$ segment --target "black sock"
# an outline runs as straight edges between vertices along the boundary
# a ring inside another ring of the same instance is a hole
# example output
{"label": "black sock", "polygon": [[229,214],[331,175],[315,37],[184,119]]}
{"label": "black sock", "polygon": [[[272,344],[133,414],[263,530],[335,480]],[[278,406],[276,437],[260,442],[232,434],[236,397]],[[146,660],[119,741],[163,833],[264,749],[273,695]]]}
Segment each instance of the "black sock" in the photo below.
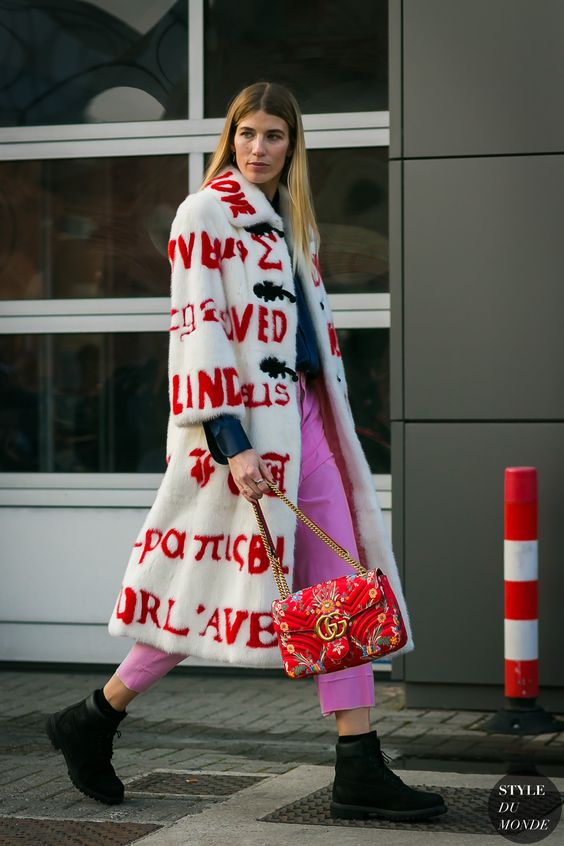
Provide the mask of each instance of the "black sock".
{"label": "black sock", "polygon": [[358,741],[363,739],[367,739],[371,737],[376,735],[376,731],[374,730],[369,731],[369,732],[356,735],[340,735],[338,739],[340,743],[346,743]]}
{"label": "black sock", "polygon": [[117,714],[123,714],[125,711],[118,711],[116,708],[115,710],[107,700],[103,692],[103,689],[96,689],[94,692],[95,701],[98,706],[103,713],[108,716],[114,716]]}

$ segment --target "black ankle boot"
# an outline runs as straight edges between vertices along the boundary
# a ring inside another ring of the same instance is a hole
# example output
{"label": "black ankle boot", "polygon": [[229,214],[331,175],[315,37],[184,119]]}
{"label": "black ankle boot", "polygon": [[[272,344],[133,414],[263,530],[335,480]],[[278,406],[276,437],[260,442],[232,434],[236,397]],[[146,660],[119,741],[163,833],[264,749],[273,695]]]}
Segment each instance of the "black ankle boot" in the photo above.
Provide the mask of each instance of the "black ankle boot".
{"label": "black ankle boot", "polygon": [[372,731],[364,735],[360,735],[358,740],[338,741],[336,745],[336,773],[332,791],[331,814],[332,818],[367,819],[370,814],[392,820],[412,820],[430,817],[447,812],[447,808],[440,794],[416,790],[403,783],[399,776],[392,772],[387,765],[389,758],[382,753],[376,731]]}
{"label": "black ankle boot", "polygon": [[118,724],[127,716],[127,711],[119,712],[107,706],[107,714],[98,704],[97,697],[100,692],[94,691],[85,699],[49,716],[45,725],[46,732],[55,750],[61,750],[64,756],[72,783],[84,794],[106,804],[117,804],[122,802],[124,797],[124,785],[117,776],[111,762],[113,751],[113,739],[116,732],[119,738]]}

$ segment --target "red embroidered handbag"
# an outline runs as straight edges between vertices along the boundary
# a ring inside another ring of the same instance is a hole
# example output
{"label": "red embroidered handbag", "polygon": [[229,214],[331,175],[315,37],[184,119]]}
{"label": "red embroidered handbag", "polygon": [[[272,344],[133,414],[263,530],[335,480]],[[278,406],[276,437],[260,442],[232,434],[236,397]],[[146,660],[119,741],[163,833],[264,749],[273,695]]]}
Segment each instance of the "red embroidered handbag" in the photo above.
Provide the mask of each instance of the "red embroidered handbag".
{"label": "red embroidered handbag", "polygon": [[398,650],[407,642],[407,634],[397,601],[387,578],[380,568],[367,570],[288,499],[273,483],[265,480],[269,486],[297,515],[303,522],[355,570],[356,574],[347,575],[291,593],[286,580],[259,502],[252,503],[261,535],[281,598],[272,603],[273,622],[286,673],[291,679],[334,672],[374,660]]}

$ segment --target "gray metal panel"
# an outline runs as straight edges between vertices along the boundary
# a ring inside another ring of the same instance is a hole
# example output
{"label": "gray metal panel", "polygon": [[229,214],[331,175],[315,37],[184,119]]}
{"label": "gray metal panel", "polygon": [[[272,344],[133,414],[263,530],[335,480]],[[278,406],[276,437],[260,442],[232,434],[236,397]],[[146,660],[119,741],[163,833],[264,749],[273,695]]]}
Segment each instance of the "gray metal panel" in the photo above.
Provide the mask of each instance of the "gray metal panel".
{"label": "gray metal panel", "polygon": [[564,86],[564,5],[561,0],[495,0],[404,0],[404,155],[408,157],[527,152],[561,152],[564,148],[564,110],[561,103]]}
{"label": "gray metal panel", "polygon": [[521,157],[404,161],[404,337],[405,351],[404,398],[406,419],[564,419],[564,290],[563,275],[564,259],[563,214],[564,156],[527,156]]}
{"label": "gray metal panel", "polygon": [[404,558],[406,598],[413,625],[415,649],[405,657],[405,680],[411,682],[441,682],[475,684],[504,683],[503,645],[503,491],[505,466],[537,466],[539,475],[539,645],[540,684],[564,685],[562,602],[564,590],[562,503],[564,499],[564,423],[518,423],[436,424],[415,423],[405,425],[405,474],[404,505],[405,535]]}
{"label": "gray metal panel", "polygon": [[389,0],[388,9],[388,32],[389,46],[388,75],[390,127],[390,136],[389,155],[392,159],[402,156],[402,11],[402,5],[401,0]]}
{"label": "gray metal panel", "polygon": [[390,332],[390,398],[391,420],[403,418],[403,276],[402,192],[403,166],[402,161],[390,161],[389,166],[389,220],[390,306],[391,319]]}
{"label": "gray metal panel", "polygon": [[[405,585],[404,576],[405,572],[404,563],[404,536],[405,530],[404,507],[404,426],[403,422],[391,422],[391,461],[392,489],[392,511],[393,509],[391,540],[401,582]],[[402,655],[392,659],[391,668],[391,679],[396,680],[403,680],[405,676],[405,656]]]}

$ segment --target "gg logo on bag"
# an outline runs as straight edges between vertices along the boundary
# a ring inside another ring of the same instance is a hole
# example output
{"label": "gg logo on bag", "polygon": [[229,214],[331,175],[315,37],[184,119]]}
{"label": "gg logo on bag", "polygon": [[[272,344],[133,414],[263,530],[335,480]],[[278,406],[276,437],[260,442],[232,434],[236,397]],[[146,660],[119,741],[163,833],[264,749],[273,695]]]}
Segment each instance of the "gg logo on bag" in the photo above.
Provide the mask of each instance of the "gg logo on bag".
{"label": "gg logo on bag", "polygon": [[338,620],[332,619],[338,616],[339,612],[334,611],[327,614],[321,615],[316,622],[314,629],[315,633],[321,639],[325,641],[332,641],[344,635],[347,629],[347,620],[342,618]]}

